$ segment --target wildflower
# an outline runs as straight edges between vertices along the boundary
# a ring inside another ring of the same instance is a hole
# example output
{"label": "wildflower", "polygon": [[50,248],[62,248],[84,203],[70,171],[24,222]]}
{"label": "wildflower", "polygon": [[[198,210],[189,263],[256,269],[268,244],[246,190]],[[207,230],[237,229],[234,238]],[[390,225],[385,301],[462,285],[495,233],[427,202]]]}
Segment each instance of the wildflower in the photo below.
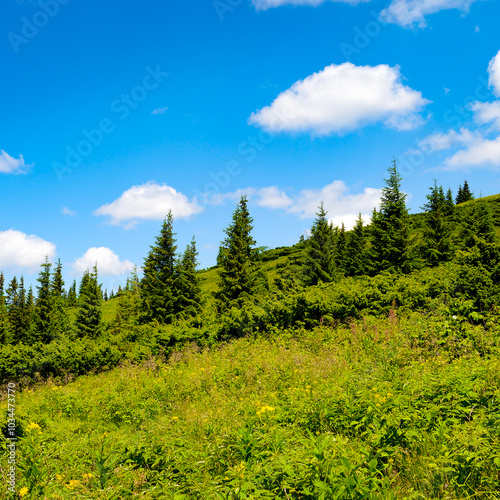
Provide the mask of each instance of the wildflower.
{"label": "wildflower", "polygon": [[19,490],[19,495],[21,498],[25,496],[28,492],[29,491],[27,487],[24,487]]}
{"label": "wildflower", "polygon": [[55,475],[57,481],[59,482],[63,482],[64,478],[62,475],[58,474],[56,474],[56,477]]}
{"label": "wildflower", "polygon": [[57,390],[60,388],[58,386],[54,386],[53,388],[52,386],[52,390]]}
{"label": "wildflower", "polygon": [[68,484],[66,486],[67,488],[72,490],[80,486],[81,482],[78,480],[73,480],[75,479],[71,480],[70,480]]}
{"label": "wildflower", "polygon": [[85,479],[90,479],[94,477],[95,477],[95,475],[91,473],[85,473],[81,476]]}
{"label": "wildflower", "polygon": [[173,417],[172,418],[173,421],[178,420],[179,420],[179,418],[175,416]]}
{"label": "wildflower", "polygon": [[30,423],[26,428],[26,430],[31,432],[33,430],[39,430],[37,431],[41,432],[41,427],[36,423]]}

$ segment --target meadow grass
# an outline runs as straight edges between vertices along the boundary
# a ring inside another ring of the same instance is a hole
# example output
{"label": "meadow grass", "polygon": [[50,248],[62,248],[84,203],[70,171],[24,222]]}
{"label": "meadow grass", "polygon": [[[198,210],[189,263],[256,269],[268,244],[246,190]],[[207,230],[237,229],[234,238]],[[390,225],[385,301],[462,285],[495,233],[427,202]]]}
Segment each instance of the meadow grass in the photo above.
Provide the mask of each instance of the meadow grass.
{"label": "meadow grass", "polygon": [[500,362],[496,356],[479,356],[476,351],[442,349],[439,340],[433,337],[437,325],[418,313],[398,318],[393,310],[388,318],[365,318],[351,324],[252,336],[203,350],[191,345],[173,353],[168,360],[156,357],[139,366],[128,364],[98,375],[85,375],[64,386],[50,380],[23,390],[17,400],[19,472],[16,498],[51,499],[119,499],[123,498],[166,499],[339,499],[390,498],[427,499],[499,498],[500,444]]}

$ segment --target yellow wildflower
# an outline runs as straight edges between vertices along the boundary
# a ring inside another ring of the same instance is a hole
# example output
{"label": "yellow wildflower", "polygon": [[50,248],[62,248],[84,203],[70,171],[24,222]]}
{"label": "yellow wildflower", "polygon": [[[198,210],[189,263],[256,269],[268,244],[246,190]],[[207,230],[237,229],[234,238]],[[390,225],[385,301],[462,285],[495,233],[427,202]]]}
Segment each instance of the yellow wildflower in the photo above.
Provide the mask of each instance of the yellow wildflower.
{"label": "yellow wildflower", "polygon": [[24,487],[19,490],[19,495],[21,498],[25,496],[28,492],[29,491],[27,487]]}
{"label": "yellow wildflower", "polygon": [[57,481],[59,482],[63,482],[64,478],[62,475],[58,474],[56,474],[56,477],[55,475]]}
{"label": "yellow wildflower", "polygon": [[27,431],[38,430],[40,433],[41,431],[41,427],[36,423],[30,423],[26,428]]}
{"label": "yellow wildflower", "polygon": [[90,479],[94,477],[95,477],[95,475],[91,473],[85,473],[81,476],[85,479]]}
{"label": "yellow wildflower", "polygon": [[67,488],[72,490],[80,486],[81,482],[78,480],[73,480],[75,479],[71,480],[70,480],[68,484],[66,486]]}

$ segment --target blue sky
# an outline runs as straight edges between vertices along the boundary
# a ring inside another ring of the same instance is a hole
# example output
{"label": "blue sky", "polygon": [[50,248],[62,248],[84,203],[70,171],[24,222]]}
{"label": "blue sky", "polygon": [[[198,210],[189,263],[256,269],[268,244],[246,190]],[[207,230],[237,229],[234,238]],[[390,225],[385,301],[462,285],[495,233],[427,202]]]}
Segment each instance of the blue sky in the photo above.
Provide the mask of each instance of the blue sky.
{"label": "blue sky", "polygon": [[3,208],[0,219],[0,267],[8,277],[23,274],[33,285],[44,255],[62,259],[67,283],[97,260],[103,286],[116,289],[135,263],[140,267],[168,209],[172,208],[180,250],[196,235],[202,268],[214,265],[218,247],[239,195],[248,193],[258,245],[273,247],[293,244],[310,227],[318,204],[323,200],[334,223],[350,225],[360,211],[367,218],[378,202],[386,171],[394,155],[399,161],[412,214],[418,212],[434,179],[455,192],[465,178],[477,196],[500,193],[500,66],[499,3],[492,0],[368,0],[363,2],[307,0],[188,0],[181,2],[114,0],[4,1],[0,38],[0,57],[2,62],[0,140],[0,194]]}

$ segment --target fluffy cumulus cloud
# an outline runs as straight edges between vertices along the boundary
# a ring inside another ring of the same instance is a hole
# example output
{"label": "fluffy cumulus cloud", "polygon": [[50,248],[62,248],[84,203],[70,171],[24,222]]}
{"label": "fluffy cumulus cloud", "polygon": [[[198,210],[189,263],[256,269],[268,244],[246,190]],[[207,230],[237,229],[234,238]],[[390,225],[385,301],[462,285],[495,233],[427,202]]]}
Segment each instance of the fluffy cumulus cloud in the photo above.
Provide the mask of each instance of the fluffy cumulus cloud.
{"label": "fluffy cumulus cloud", "polygon": [[313,134],[323,135],[348,132],[372,123],[381,122],[390,127],[398,129],[408,129],[413,128],[422,122],[420,111],[429,101],[424,98],[420,92],[403,85],[399,67],[391,67],[387,65],[369,66],[357,66],[351,63],[345,63],[338,65],[333,64],[310,76],[293,84],[291,88],[279,94],[272,104],[252,114],[249,119],[249,123],[260,126],[272,132],[309,132]]}
{"label": "fluffy cumulus cloud", "polygon": [[45,259],[46,255],[50,259],[54,257],[56,248],[53,243],[46,241],[35,235],[28,235],[16,230],[12,229],[0,232],[0,268],[19,268],[34,272]]}
{"label": "fluffy cumulus cloud", "polygon": [[179,219],[186,218],[200,213],[203,209],[194,202],[189,200],[187,196],[177,191],[173,188],[165,184],[159,184],[152,182],[144,184],[132,187],[126,191],[116,200],[108,204],[103,205],[94,212],[94,215],[109,216],[111,224],[118,225],[123,225],[128,228],[131,227],[141,220],[162,220],[171,209],[174,217]]}
{"label": "fluffy cumulus cloud", "polygon": [[366,224],[370,220],[372,211],[380,205],[382,190],[374,188],[365,188],[361,193],[353,193],[343,181],[337,180],[322,188],[302,190],[298,192],[286,191],[276,186],[265,187],[257,189],[253,188],[242,189],[232,192],[217,195],[215,204],[219,204],[225,201],[237,201],[242,195],[246,195],[248,199],[260,206],[276,210],[283,210],[300,218],[314,218],[322,201],[332,223],[339,227],[343,222],[347,229],[352,229],[360,212]]}
{"label": "fluffy cumulus cloud", "polygon": [[379,207],[382,191],[376,188],[366,188],[360,193],[352,193],[343,181],[337,180],[320,189],[310,189],[301,191],[288,210],[289,212],[298,214],[301,217],[314,217],[318,209],[319,204],[323,202],[326,210],[328,211],[330,220],[336,225],[340,226],[342,221],[348,230],[354,226],[359,213],[361,213],[365,222],[369,222],[373,209]]}
{"label": "fluffy cumulus cloud", "polygon": [[472,4],[478,0],[393,0],[391,4],[381,12],[381,19],[386,22],[398,24],[403,27],[426,27],[426,16],[436,13],[442,10],[457,9],[463,12],[467,12]]}
{"label": "fluffy cumulus cloud", "polygon": [[[445,152],[446,156],[442,161],[441,168],[447,170],[461,170],[473,168],[491,168],[496,169],[500,168],[500,99],[490,102],[482,102],[478,101],[472,102],[469,106],[473,114],[473,122],[467,127],[462,127],[459,131],[450,130],[445,133],[435,133],[419,141],[419,150],[429,154]],[[500,51],[490,62],[488,68],[490,85],[497,95],[500,90]]]}
{"label": "fluffy cumulus cloud", "polygon": [[351,4],[356,4],[371,0],[252,0],[252,4],[254,5],[257,10],[266,10],[271,8],[283,6],[288,5],[295,5],[316,6],[331,1],[341,2]]}
{"label": "fluffy cumulus cloud", "polygon": [[17,159],[11,156],[6,152],[4,150],[0,150],[0,173],[13,174],[23,174],[27,172],[32,165],[27,165],[22,155],[20,155]]}
{"label": "fluffy cumulus cloud", "polygon": [[76,260],[73,265],[73,270],[78,274],[82,274],[88,269],[92,269],[97,263],[98,272],[100,275],[107,276],[118,276],[132,271],[134,267],[133,263],[128,260],[120,261],[119,256],[115,254],[112,250],[106,247],[92,247],[87,250],[84,255]]}
{"label": "fluffy cumulus cloud", "polygon": [[489,77],[489,84],[493,89],[496,96],[500,98],[500,50],[495,57],[490,61],[488,69]]}

